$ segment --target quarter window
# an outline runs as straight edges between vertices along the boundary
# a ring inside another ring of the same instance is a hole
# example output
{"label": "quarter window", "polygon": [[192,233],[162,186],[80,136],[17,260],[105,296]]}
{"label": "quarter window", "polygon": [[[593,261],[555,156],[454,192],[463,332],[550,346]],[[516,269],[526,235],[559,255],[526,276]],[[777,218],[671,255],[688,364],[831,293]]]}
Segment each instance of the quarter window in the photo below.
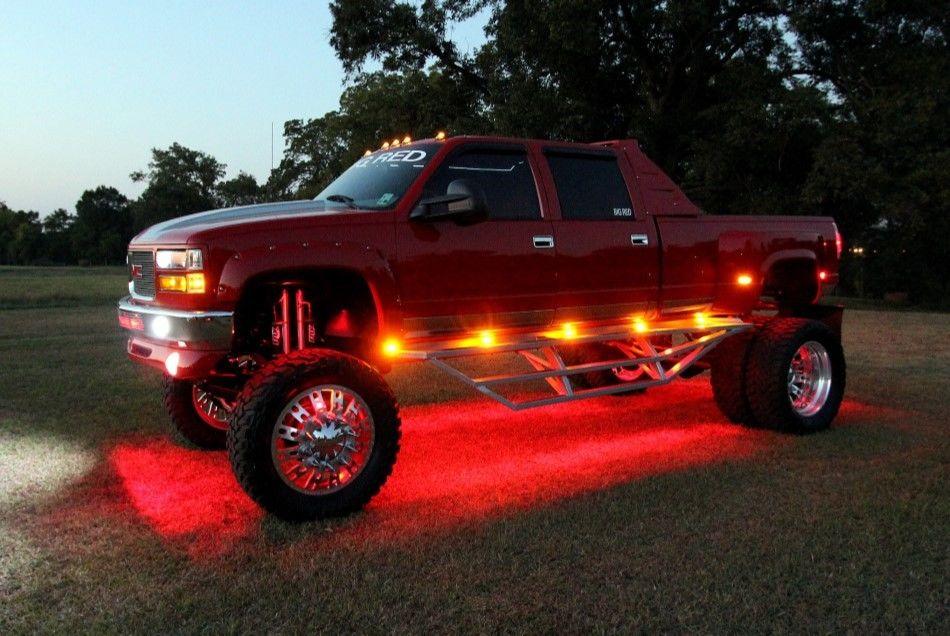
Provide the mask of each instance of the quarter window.
{"label": "quarter window", "polygon": [[554,180],[563,219],[592,220],[620,220],[633,218],[633,210],[628,189],[618,166],[616,157],[611,154],[591,155],[549,153],[547,159]]}
{"label": "quarter window", "polygon": [[540,216],[537,190],[526,152],[520,149],[504,150],[470,149],[451,156],[437,169],[424,188],[423,199],[447,194],[449,184],[457,180],[464,180],[484,197],[491,219],[522,220],[538,220]]}

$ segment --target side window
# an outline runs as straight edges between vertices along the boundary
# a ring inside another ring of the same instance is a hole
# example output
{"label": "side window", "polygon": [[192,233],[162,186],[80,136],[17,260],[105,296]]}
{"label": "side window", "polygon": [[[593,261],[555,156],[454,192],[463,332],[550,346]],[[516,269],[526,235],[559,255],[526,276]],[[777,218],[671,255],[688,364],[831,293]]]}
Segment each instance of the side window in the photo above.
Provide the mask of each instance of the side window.
{"label": "side window", "polygon": [[490,219],[535,220],[541,219],[537,190],[526,152],[522,150],[509,151],[477,149],[464,150],[448,157],[427,182],[423,192],[423,198],[445,195],[451,182],[464,179],[483,196],[488,208]]}
{"label": "side window", "polygon": [[633,210],[629,193],[619,168],[616,157],[612,155],[589,155],[548,153],[547,160],[554,179],[563,219],[592,220],[633,219]]}

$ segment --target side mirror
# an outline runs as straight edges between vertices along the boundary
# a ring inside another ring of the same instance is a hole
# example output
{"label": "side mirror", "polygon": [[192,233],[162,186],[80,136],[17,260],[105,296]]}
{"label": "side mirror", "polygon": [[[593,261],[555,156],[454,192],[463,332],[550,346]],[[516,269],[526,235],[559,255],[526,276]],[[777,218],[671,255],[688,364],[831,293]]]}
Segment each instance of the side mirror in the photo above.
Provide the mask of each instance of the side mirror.
{"label": "side mirror", "polygon": [[488,209],[484,195],[479,187],[475,184],[463,179],[459,179],[451,182],[448,186],[446,194],[421,200],[414,210],[410,214],[410,219],[420,221],[452,220],[461,225],[471,225],[488,219]]}

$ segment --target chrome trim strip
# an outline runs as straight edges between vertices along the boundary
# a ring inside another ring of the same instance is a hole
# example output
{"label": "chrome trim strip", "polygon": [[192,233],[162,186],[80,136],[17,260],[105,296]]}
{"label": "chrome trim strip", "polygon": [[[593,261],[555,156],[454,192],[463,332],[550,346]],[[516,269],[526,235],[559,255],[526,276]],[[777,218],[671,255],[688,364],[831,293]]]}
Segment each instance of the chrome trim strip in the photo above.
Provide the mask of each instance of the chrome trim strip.
{"label": "chrome trim strip", "polygon": [[146,306],[135,304],[130,301],[130,297],[124,297],[118,303],[118,308],[123,311],[134,313],[153,315],[163,315],[170,318],[195,319],[208,318],[229,318],[233,317],[233,312],[223,311],[192,311],[176,310],[159,307]]}

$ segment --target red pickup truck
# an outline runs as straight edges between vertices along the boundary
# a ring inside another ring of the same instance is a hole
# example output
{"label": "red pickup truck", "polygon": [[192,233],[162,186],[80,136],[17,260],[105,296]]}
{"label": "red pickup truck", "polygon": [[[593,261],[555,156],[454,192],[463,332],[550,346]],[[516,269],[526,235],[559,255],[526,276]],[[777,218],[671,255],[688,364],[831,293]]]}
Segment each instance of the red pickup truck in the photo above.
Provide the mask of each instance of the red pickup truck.
{"label": "red pickup truck", "polygon": [[[154,225],[134,238],[129,249],[130,295],[119,302],[119,323],[129,331],[129,357],[164,371],[164,402],[179,433],[199,447],[227,447],[237,479],[250,496],[275,515],[310,520],[360,509],[382,486],[395,462],[401,432],[396,400],[381,374],[397,361],[425,360],[513,410],[614,393],[634,393],[709,369],[716,403],[731,421],[801,433],[824,429],[835,418],[845,387],[845,362],[840,342],[841,308],[818,304],[824,287],[835,284],[842,241],[830,217],[707,216],[630,140],[583,144],[487,137],[443,137],[397,140],[363,156],[314,199],[203,212]],[[499,374],[479,377],[464,367],[473,355],[498,363]]]}

